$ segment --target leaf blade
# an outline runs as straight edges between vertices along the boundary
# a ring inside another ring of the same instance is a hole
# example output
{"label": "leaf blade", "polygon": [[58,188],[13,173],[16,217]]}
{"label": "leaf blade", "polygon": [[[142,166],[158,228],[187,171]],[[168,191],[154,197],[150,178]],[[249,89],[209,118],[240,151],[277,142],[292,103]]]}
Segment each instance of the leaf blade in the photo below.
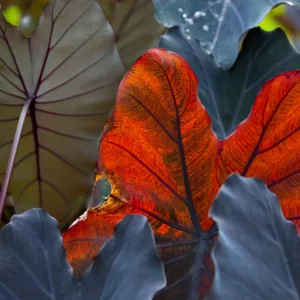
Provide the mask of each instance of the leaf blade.
{"label": "leaf blade", "polygon": [[[219,237],[212,255],[216,265],[216,274],[211,292],[207,299],[215,299],[215,297],[222,297],[222,299],[240,299],[248,296],[251,290],[251,299],[265,299],[275,296],[283,300],[287,295],[291,299],[298,299],[299,287],[296,279],[299,272],[299,256],[297,251],[300,241],[293,224],[285,219],[281,211],[278,199],[260,180],[252,178],[244,178],[234,173],[225,182],[211,208],[210,215],[217,222],[219,229]],[[258,240],[260,246],[256,247]],[[271,257],[276,257],[275,262]],[[250,259],[253,263],[249,264]]]}
{"label": "leaf blade", "polygon": [[[201,201],[205,200],[201,186],[205,185],[211,189],[206,191],[207,195],[215,193],[216,182],[213,174],[214,158],[210,159],[217,150],[217,140],[211,129],[211,124],[206,113],[197,96],[197,84],[195,76],[187,64],[176,54],[160,49],[152,49],[137,60],[125,76],[120,86],[115,109],[106,125],[99,150],[98,173],[96,181],[106,176],[112,187],[111,194],[102,207],[88,210],[87,215],[76,223],[63,235],[69,260],[80,268],[90,261],[93,255],[88,249],[99,239],[110,233],[111,224],[106,225],[106,219],[110,219],[112,215],[118,219],[131,212],[140,213],[148,217],[155,231],[157,243],[162,244],[160,253],[166,261],[182,255],[188,280],[184,282],[186,289],[182,288],[182,297],[187,296],[191,291],[195,294],[199,292],[199,281],[203,273],[202,253],[206,252],[208,246],[206,242],[215,232],[203,232],[199,224],[209,228],[211,224],[209,219],[201,217],[206,215],[209,204]],[[178,264],[168,264],[168,285],[174,284],[176,288],[173,293],[177,291],[177,283],[183,276]],[[188,250],[199,254],[200,262],[196,262],[185,255]],[[94,241],[81,242],[75,239],[78,235],[82,241],[91,229]],[[197,163],[203,166],[206,177],[199,177],[197,170],[193,168]],[[161,297],[165,297],[168,289],[161,292]],[[201,138],[208,139],[208,143],[202,142]],[[195,275],[192,281],[189,272]],[[165,102],[159,101],[163,95]],[[198,139],[193,139],[193,134],[197,135]]]}
{"label": "leaf blade", "polygon": [[[2,16],[0,46],[2,50],[1,80],[2,90],[1,100],[3,108],[1,112],[5,119],[11,116],[17,117],[19,109],[13,105],[22,105],[21,99],[34,98],[23,131],[29,135],[22,138],[16,160],[16,168],[12,178],[10,189],[16,200],[16,211],[23,211],[32,206],[41,206],[46,208],[66,226],[74,215],[83,209],[86,198],[91,191],[93,182],[93,173],[99,134],[113,104],[118,82],[123,74],[124,68],[114,45],[113,32],[98,4],[92,0],[82,2],[61,0],[51,2],[46,8],[37,31],[27,40],[20,35],[16,29],[5,23]],[[1,131],[1,169],[2,177],[9,151],[9,144],[17,123],[12,120],[6,130]],[[52,199],[57,199],[61,206],[55,205]],[[18,51],[21,46],[24,51]],[[58,168],[62,171],[57,173]]]}
{"label": "leaf blade", "polygon": [[[214,271],[209,254],[216,232],[213,227],[199,235],[194,235],[185,229],[194,229],[192,226],[188,227],[174,218],[181,213],[188,218],[189,211],[181,209],[177,203],[187,203],[188,197],[182,193],[182,189],[177,191],[174,187],[181,188],[178,184],[174,184],[169,180],[173,173],[182,174],[180,154],[177,148],[178,138],[176,134],[176,118],[169,125],[168,118],[172,115],[168,109],[175,108],[168,102],[172,97],[170,92],[155,82],[155,76],[161,79],[160,72],[156,70],[152,72],[152,64],[159,68],[156,63],[150,60],[152,53],[147,56],[149,61],[138,70],[134,67],[129,71],[120,87],[119,95],[125,94],[124,98],[120,97],[114,112],[107,124],[100,147],[100,157],[105,161],[100,161],[98,179],[106,176],[112,185],[112,192],[106,205],[93,210],[88,210],[88,214],[95,213],[93,217],[88,216],[68,230],[75,234],[70,239],[76,239],[76,231],[82,233],[81,229],[92,224],[93,230],[93,238],[105,237],[110,229],[104,227],[106,216],[113,215],[121,217],[130,211],[143,214],[147,216],[156,235],[156,239],[161,256],[166,264],[166,272],[168,280],[168,286],[157,295],[158,299],[173,298],[177,295],[181,299],[197,299],[206,294],[213,276]],[[205,176],[206,172],[211,176],[206,186],[202,181],[197,183],[203,193],[203,200],[210,204],[214,197],[211,193],[211,189],[216,193],[229,174],[233,172],[242,172],[238,165],[249,158],[244,148],[251,152],[254,147],[244,143],[254,140],[248,129],[243,132],[247,139],[236,139],[237,134],[242,126],[247,127],[251,122],[251,118],[258,118],[262,115],[265,108],[261,103],[268,103],[268,107],[273,107],[281,95],[275,91],[275,95],[266,93],[258,96],[255,102],[256,107],[248,119],[237,128],[236,132],[224,141],[217,141],[210,128],[203,139],[196,133],[196,142],[203,143],[208,152],[195,151],[195,147],[186,153],[186,160],[198,171],[194,174]],[[184,86],[174,90],[179,99],[189,99],[181,94],[188,87],[190,82],[185,75],[184,70],[179,79]],[[181,60],[182,64],[177,64],[171,60],[167,60],[165,68],[174,71],[171,82],[176,82],[175,72],[186,66],[185,62]],[[256,176],[268,181],[270,177],[266,172],[269,166],[267,161],[254,170]],[[297,124],[297,96],[293,102],[292,111],[295,115],[285,119],[287,130],[294,130],[286,124]],[[194,124],[208,125],[208,117],[201,108],[202,113],[193,108],[193,112],[198,119]],[[86,258],[83,245],[79,242],[75,247],[77,254],[70,248],[69,257]],[[170,151],[178,159],[165,159],[164,163],[168,166],[166,174],[157,157],[162,153],[167,158]],[[299,165],[298,151],[299,137],[294,140],[295,150],[290,153],[294,160],[293,167]],[[296,71],[292,71],[277,76],[287,77],[287,82],[282,85],[285,89],[296,80],[292,75]],[[297,195],[300,186],[288,181],[284,184],[293,193]],[[164,210],[158,210],[159,205],[168,198],[165,192],[170,193],[171,204]],[[213,169],[207,168],[196,159],[198,155],[207,159],[209,165],[214,165]],[[185,112],[182,120],[183,124],[188,124],[194,118]],[[177,60],[177,55],[163,50],[159,50],[163,60],[166,53]],[[150,107],[141,105],[137,100],[146,100],[149,94]],[[206,214],[201,215],[197,212],[200,221],[205,219],[205,224],[211,224]],[[279,172],[284,166],[284,160],[271,169]],[[103,141],[108,137],[117,141],[108,140],[109,148]],[[296,203],[290,197],[290,208]],[[149,90],[143,85],[149,80]],[[164,114],[158,121],[154,116]],[[274,129],[276,124],[271,124],[270,133]],[[268,90],[268,83],[263,87],[263,91]],[[279,85],[276,77],[269,82],[275,82]],[[154,183],[153,179],[160,186],[160,191]],[[146,164],[148,157],[154,161]],[[194,92],[196,95],[196,83],[194,82]],[[186,226],[180,229],[175,225]],[[167,263],[171,261],[175,261],[174,265]],[[280,196],[282,201],[284,195],[281,192]],[[284,214],[288,213],[283,205]],[[101,213],[97,220],[97,211]],[[88,230],[82,234],[88,236]],[[185,135],[184,142],[189,141]],[[194,126],[196,130],[201,132],[198,127]],[[197,199],[193,193],[193,201]],[[234,144],[235,139],[240,145]],[[195,133],[190,129],[189,134]],[[211,157],[211,148],[214,153]],[[137,110],[143,114],[138,115]],[[185,106],[181,105],[184,112]],[[169,144],[174,146],[170,149]],[[168,227],[173,230],[167,231]],[[131,89],[129,94],[127,88]],[[128,151],[133,149],[134,153]],[[181,199],[182,195],[187,197]],[[184,121],[185,116],[188,120]],[[117,152],[116,156],[113,151]]]}
{"label": "leaf blade", "polygon": [[[248,117],[257,94],[265,82],[278,74],[294,69],[298,69],[300,65],[300,55],[296,53],[282,30],[276,30],[270,33],[266,33],[258,28],[250,31],[244,41],[243,46],[236,62],[229,71],[225,71],[217,67],[211,56],[207,55],[196,40],[186,38],[179,28],[172,28],[161,38],[159,46],[175,52],[179,54],[186,59],[199,79],[198,90],[199,97],[206,108],[212,120],[214,131],[221,140],[225,139],[232,134],[237,126]],[[264,53],[268,53],[266,58]]]}
{"label": "leaf blade", "polygon": [[[13,216],[10,223],[0,231],[1,241],[0,269],[1,287],[1,298],[6,299],[22,299],[26,298],[47,299],[81,299],[85,297],[92,299],[121,299],[125,296],[131,299],[140,299],[141,294],[147,299],[152,299],[154,293],[165,285],[165,278],[162,264],[156,252],[154,244],[154,237],[145,217],[136,215],[127,216],[123,221],[116,226],[114,235],[105,245],[97,256],[91,269],[87,271],[82,279],[78,282],[72,275],[72,271],[67,261],[58,226],[57,221],[42,209],[31,209],[23,214]],[[127,280],[139,282],[139,290],[132,284],[127,284]],[[129,270],[128,266],[128,260],[132,261]]]}
{"label": "leaf blade", "polygon": [[[213,54],[216,64],[227,71],[233,65],[238,55],[239,49],[239,41],[242,35],[248,30],[258,25],[263,19],[266,14],[271,10],[273,6],[282,2],[281,0],[270,1],[266,0],[262,1],[258,0],[252,1],[245,4],[243,1],[235,0],[198,1],[178,0],[171,2],[160,0],[155,0],[154,2],[156,9],[156,15],[159,21],[168,27],[176,26],[180,26],[183,33],[187,36],[200,40],[203,49]],[[300,4],[299,0],[296,0],[291,3]],[[256,9],[259,6],[259,10]]]}
{"label": "leaf blade", "polygon": [[[196,89],[196,79],[191,70],[180,57],[175,54],[159,49],[154,49],[149,51],[138,60],[124,78],[120,86],[116,108],[107,123],[101,141],[99,152],[98,172],[99,178],[104,175],[108,177],[111,183],[121,182],[122,186],[112,188],[112,195],[122,198],[122,193],[126,194],[128,198],[136,198],[133,191],[133,187],[146,191],[150,179],[156,195],[166,195],[161,207],[173,205],[171,201],[176,201],[176,206],[186,210],[185,205],[191,210],[188,205],[195,204],[195,210],[200,217],[204,212],[206,204],[202,203],[200,208],[201,191],[197,187],[198,181],[192,166],[191,152],[196,148],[200,153],[193,157],[194,161],[206,168],[206,174],[210,175],[214,162],[205,160],[200,154],[212,157],[217,150],[217,141],[210,127],[210,122],[204,109],[197,98]],[[200,137],[208,137],[209,143],[203,146],[200,141],[191,138],[193,133]],[[144,119],[149,129],[141,133],[139,129]],[[144,73],[144,69],[148,70],[146,79],[140,79],[138,75]],[[139,179],[128,178],[129,172],[138,174]],[[162,96],[161,91],[165,91],[165,102],[157,101]],[[190,227],[188,220],[178,219],[179,223],[186,224]],[[140,150],[148,154],[143,158],[138,157]],[[190,82],[190,85],[183,87],[182,81]],[[196,121],[196,115],[203,119],[202,123]],[[119,165],[122,156],[122,171]],[[193,226],[197,226],[196,221],[192,220]],[[167,166],[171,170],[175,168],[170,175]],[[145,176],[139,169],[144,168]],[[186,94],[188,100],[182,100]],[[119,157],[117,162],[113,157]],[[167,114],[164,119],[162,113]],[[177,179],[175,172],[179,174]]]}
{"label": "leaf blade", "polygon": [[154,14],[154,6],[152,1],[145,0],[135,1],[136,0],[124,1],[99,0],[101,7],[114,30],[115,31],[117,48],[124,63],[128,69],[138,57],[153,47],[156,47],[158,41],[161,34],[164,32],[165,28],[156,21]]}
{"label": "leaf blade", "polygon": [[[299,103],[299,83],[300,77],[298,71],[290,71],[279,75],[268,81],[263,87],[256,99],[251,112],[247,120],[238,126],[237,130],[222,144],[222,150],[217,158],[219,168],[218,173],[219,183],[226,179],[223,177],[233,172],[238,172],[244,176],[255,176],[264,180],[270,189],[278,195],[285,217],[292,218],[299,215],[299,182],[300,178],[299,161],[299,140],[300,134],[299,127],[300,121],[298,112],[300,108]],[[238,161],[234,161],[238,157]]]}

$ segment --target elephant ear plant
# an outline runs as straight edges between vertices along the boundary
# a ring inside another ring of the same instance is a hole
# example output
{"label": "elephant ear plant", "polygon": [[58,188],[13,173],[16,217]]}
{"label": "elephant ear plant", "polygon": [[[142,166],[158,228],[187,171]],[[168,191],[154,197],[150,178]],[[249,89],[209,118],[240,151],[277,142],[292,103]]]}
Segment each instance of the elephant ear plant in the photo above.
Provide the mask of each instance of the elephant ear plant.
{"label": "elephant ear plant", "polygon": [[113,106],[117,87],[125,70],[114,43],[114,34],[98,3],[93,0],[80,1],[72,0],[54,0],[47,5],[36,31],[27,39],[16,28],[7,23],[1,14],[0,19],[0,37],[1,69],[0,84],[1,88],[0,99],[1,132],[0,159],[0,175],[3,180],[1,192],[1,204],[5,196],[8,188],[14,199],[17,213],[33,207],[43,207],[58,220],[61,228],[65,229],[84,208],[93,184],[94,168],[100,132]]}
{"label": "elephant ear plant", "polygon": [[[1,13],[0,20],[0,112],[1,119],[0,144],[0,170],[3,181],[1,188],[0,205],[1,214],[9,196],[8,185],[14,199],[17,212],[21,212],[33,206],[45,207],[60,223],[63,229],[82,208],[93,183],[93,172],[100,130],[114,103],[116,87],[125,70],[115,47],[113,31],[96,1],[90,0],[53,0],[45,9],[38,28],[30,37],[25,37],[14,27],[7,23]],[[114,235],[102,248],[91,266],[81,279],[74,278],[72,269],[68,263],[57,221],[43,209],[31,209],[22,214],[13,216],[8,224],[0,230],[0,300],[25,299],[121,299],[151,299],[156,292],[165,286],[165,277],[162,263],[156,252],[152,230],[146,218],[140,215],[130,215],[116,226]]]}
{"label": "elephant ear plant", "polygon": [[93,262],[93,264],[80,280],[75,279],[72,274],[72,270],[67,260],[57,222],[44,209],[32,209],[20,215],[13,216],[10,223],[5,226],[0,232],[0,299],[11,300],[16,299],[20,300],[31,299],[79,300],[84,299],[112,299],[116,300],[127,299],[138,300],[142,299],[151,300],[154,294],[165,285],[165,278],[162,264],[156,252],[152,230],[144,216],[138,215],[131,215],[125,218],[121,223],[116,226],[114,235],[103,247]]}
{"label": "elephant ear plant", "polygon": [[[300,221],[300,56],[291,45],[281,29],[269,33],[255,27],[277,1],[199,0],[138,0],[50,0],[34,32],[20,31],[0,17],[0,173],[1,179],[0,214],[11,196],[16,213],[0,232],[0,299],[97,299],[106,300],[131,299],[180,300],[299,299],[299,241]],[[164,26],[169,27],[158,43],[156,37],[165,31]],[[103,198],[103,189],[110,190]]]}
{"label": "elephant ear plant", "polygon": [[106,177],[112,186],[111,194],[101,206],[94,208],[90,207],[84,216],[66,231],[63,236],[68,258],[78,275],[85,270],[103,242],[112,232],[114,224],[130,213],[140,213],[147,216],[155,233],[158,250],[163,260],[168,281],[168,286],[157,294],[157,299],[197,299],[205,296],[213,279],[214,270],[210,255],[211,248],[216,238],[216,225],[208,215],[209,209],[220,188],[230,174],[235,172],[247,177],[257,177],[264,181],[272,192],[276,193],[280,200],[285,217],[293,219],[298,217],[300,188],[300,149],[299,145],[300,103],[300,74],[298,70],[281,73],[264,83],[257,95],[248,118],[237,126],[232,134],[223,140],[219,139],[213,131],[211,118],[198,97],[198,80],[188,63],[176,53],[157,48],[149,50],[134,63],[121,82],[114,111],[107,122],[100,142],[96,181]]}
{"label": "elephant ear plant", "polygon": [[278,196],[285,218],[296,221],[299,216],[300,176],[300,130],[300,72],[296,70],[299,65],[299,54],[295,52],[281,30],[266,33],[255,27],[245,39],[245,43],[233,68],[226,71],[217,66],[212,58],[191,37],[187,38],[178,28],[173,28],[161,39],[160,48],[151,49],[135,61],[121,82],[114,111],[107,122],[101,137],[98,155],[96,182],[105,178],[110,182],[112,189],[105,202],[96,208],[90,207],[84,216],[63,234],[68,259],[78,275],[85,270],[105,239],[111,235],[115,223],[130,213],[140,213],[147,216],[154,231],[158,250],[164,263],[168,285],[156,294],[156,299],[202,299],[208,292],[213,281],[214,267],[210,253],[217,236],[217,225],[207,214],[222,185],[230,174],[237,173],[245,177],[256,177],[264,181],[268,188]]}
{"label": "elephant ear plant", "polygon": [[216,222],[219,228],[218,240],[212,254],[216,268],[216,272],[212,289],[206,300],[219,299],[229,300],[248,299],[258,300],[263,299],[276,299],[280,300],[289,299],[296,300],[300,299],[300,238],[297,233],[295,226],[284,218],[276,195],[270,192],[264,183],[260,180],[252,178],[244,178],[234,173],[225,182],[211,208],[210,215]]}

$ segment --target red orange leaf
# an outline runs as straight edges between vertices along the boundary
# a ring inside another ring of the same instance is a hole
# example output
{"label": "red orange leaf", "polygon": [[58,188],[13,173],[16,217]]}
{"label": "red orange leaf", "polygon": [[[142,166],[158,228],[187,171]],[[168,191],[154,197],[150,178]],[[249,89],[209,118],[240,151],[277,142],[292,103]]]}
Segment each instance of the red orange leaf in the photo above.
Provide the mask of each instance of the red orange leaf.
{"label": "red orange leaf", "polygon": [[[194,263],[194,250],[190,248],[201,241],[201,252],[206,251],[203,242],[203,233],[200,224],[207,229],[211,227],[212,221],[206,217],[210,204],[206,199],[213,199],[218,190],[215,174],[215,157],[217,153],[217,139],[211,128],[211,122],[197,95],[197,80],[191,69],[180,56],[164,50],[154,49],[142,56],[132,67],[123,80],[120,86],[115,110],[106,125],[100,144],[98,167],[98,180],[106,176],[113,187],[108,202],[124,201],[121,211],[124,215],[131,212],[142,213],[148,216],[151,224],[155,231],[157,242],[163,245],[160,249],[162,257],[168,260],[166,268],[173,277],[168,279],[170,284],[182,279],[182,270],[178,270],[178,265],[169,261],[181,254],[186,268],[187,288],[182,291],[187,293],[191,284],[191,267]],[[89,261],[96,253],[90,251],[92,244],[88,242],[74,243],[74,239],[87,237],[91,226],[95,228],[92,232],[98,231],[100,236],[107,231],[105,223],[109,214],[110,205],[105,204],[100,210],[100,215],[94,210],[88,211],[88,218],[72,227],[64,236],[69,260],[75,268],[80,263],[82,256]],[[199,285],[197,280],[196,287],[199,294]],[[196,272],[200,272],[198,264]],[[82,235],[85,228],[87,233]],[[120,211],[118,206],[118,216]]]}
{"label": "red orange leaf", "polygon": [[98,253],[101,247],[114,233],[114,228],[117,223],[130,213],[126,211],[125,205],[118,201],[107,201],[104,205],[96,209],[89,210],[74,223],[72,225],[63,235],[64,246],[66,250],[67,258],[74,270],[74,274],[76,277],[80,277],[92,260]]}
{"label": "red orange leaf", "polygon": [[222,150],[218,158],[218,166],[217,171],[220,184],[231,172],[237,172],[244,176],[255,177],[263,179],[270,189],[277,194],[280,200],[283,212],[287,218],[294,218],[300,216],[300,106],[300,71],[291,71],[277,76],[266,83],[257,97],[252,110],[247,120],[238,126],[236,130],[229,138],[224,141]]}
{"label": "red orange leaf", "polygon": [[294,212],[291,208],[298,201],[300,190],[299,180],[300,152],[299,148],[300,100],[300,73],[293,71],[278,76],[267,83],[258,96],[249,118],[237,128],[234,134],[219,143],[211,128],[211,122],[197,95],[197,79],[186,62],[179,55],[160,49],[153,49],[141,57],[128,72],[121,83],[115,109],[106,125],[100,144],[98,165],[97,180],[107,177],[112,186],[112,192],[105,204],[95,209],[89,209],[85,219],[78,222],[65,233],[64,238],[69,260],[75,267],[80,264],[81,272],[96,254],[102,239],[109,237],[116,222],[131,212],[142,213],[148,217],[156,236],[159,251],[164,261],[168,280],[168,287],[160,294],[162,299],[186,299],[190,296],[194,299],[205,293],[209,285],[213,269],[208,253],[210,247],[207,242],[212,239],[214,232],[211,219],[207,217],[208,210],[220,187],[228,175],[233,172],[238,172],[244,175],[262,178],[279,197],[283,205],[285,216],[292,217],[299,215],[297,205]]}
{"label": "red orange leaf", "polygon": [[207,199],[215,198],[216,188],[214,173],[215,163],[214,158],[217,152],[217,139],[211,128],[211,122],[197,95],[197,80],[193,72],[181,57],[165,50],[155,49],[150,51],[138,60],[124,78],[120,86],[115,110],[106,125],[100,144],[98,167],[99,178],[106,176],[112,184],[112,195],[127,202],[133,206],[142,208],[166,220],[160,229],[160,234],[167,234],[170,222],[194,232],[200,232],[199,221],[204,228],[208,228],[213,224],[206,217],[209,206]]}

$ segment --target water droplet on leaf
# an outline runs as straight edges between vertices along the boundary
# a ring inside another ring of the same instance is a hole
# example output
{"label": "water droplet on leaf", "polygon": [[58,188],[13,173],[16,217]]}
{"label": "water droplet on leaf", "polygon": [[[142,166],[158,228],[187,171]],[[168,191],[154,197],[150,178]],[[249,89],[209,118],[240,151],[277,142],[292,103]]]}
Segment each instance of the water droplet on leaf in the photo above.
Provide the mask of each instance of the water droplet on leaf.
{"label": "water droplet on leaf", "polygon": [[206,13],[202,11],[197,11],[194,13],[194,17],[197,18],[206,16]]}
{"label": "water droplet on leaf", "polygon": [[186,18],[185,20],[188,24],[193,25],[194,23],[193,19],[189,18]]}

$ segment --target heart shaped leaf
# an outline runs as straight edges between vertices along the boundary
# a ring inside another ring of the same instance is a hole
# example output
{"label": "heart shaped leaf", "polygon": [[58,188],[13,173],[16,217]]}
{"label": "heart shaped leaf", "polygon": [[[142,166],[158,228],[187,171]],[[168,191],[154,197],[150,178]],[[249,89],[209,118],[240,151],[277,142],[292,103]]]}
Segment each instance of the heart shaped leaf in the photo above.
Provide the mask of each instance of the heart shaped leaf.
{"label": "heart shaped leaf", "polygon": [[216,272],[212,289],[207,299],[222,299],[226,300],[251,299],[255,300],[266,299],[299,299],[300,287],[299,279],[300,275],[300,256],[299,251],[300,239],[293,224],[285,219],[280,208],[279,202],[275,194],[271,193],[263,182],[257,179],[249,178],[244,178],[234,173],[226,181],[221,188],[219,193],[212,205],[210,215],[217,223],[219,231],[218,240],[212,253],[216,268]]}
{"label": "heart shaped leaf", "polygon": [[[186,36],[197,39],[203,49],[211,53],[214,57],[217,65],[225,69],[229,69],[234,63],[238,55],[240,38],[245,32],[259,24],[272,7],[284,1],[281,0],[254,0],[250,1],[236,0],[205,0],[201,1],[193,0],[176,0],[172,1],[154,0],[157,19],[166,26],[170,27],[178,25]],[[300,0],[294,0],[290,3],[296,4],[300,4]]]}
{"label": "heart shaped leaf", "polygon": [[[203,265],[202,258],[209,246],[206,242],[215,233],[214,229],[205,234],[200,226],[200,221],[204,220],[202,226],[209,228],[213,224],[206,216],[209,206],[209,202],[204,202],[208,194],[213,200],[218,190],[214,174],[215,162],[214,157],[217,153],[217,140],[211,129],[211,123],[204,108],[200,103],[197,94],[197,79],[192,71],[182,58],[175,54],[159,49],[152,49],[136,61],[121,83],[114,112],[106,124],[99,149],[98,180],[106,176],[112,187],[111,194],[103,206],[88,211],[87,217],[78,222],[64,234],[64,240],[69,260],[78,273],[82,272],[105,238],[109,237],[114,224],[131,212],[144,214],[149,217],[150,224],[154,227],[159,250],[164,260],[170,287],[160,293],[163,300],[169,294],[186,300],[191,290],[193,294],[199,295],[199,282],[203,274]],[[181,282],[179,295],[177,281]],[[201,188],[207,186],[206,190]],[[195,256],[200,258],[195,260]]]}
{"label": "heart shaped leaf", "polygon": [[290,44],[283,31],[279,30],[268,33],[257,28],[250,31],[245,39],[242,49],[235,64],[229,71],[225,71],[217,67],[212,57],[201,48],[196,40],[186,38],[179,28],[172,28],[161,38],[159,46],[175,52],[179,54],[186,59],[196,74],[199,81],[198,86],[198,94],[203,104],[207,109],[212,121],[214,131],[220,139],[224,139],[231,134],[240,123],[247,118],[253,105],[255,97],[261,88],[263,83],[280,73],[293,69],[300,68],[300,55],[296,52]]}
{"label": "heart shaped leaf", "polygon": [[216,232],[212,221],[208,216],[208,210],[220,187],[230,173],[238,172],[246,176],[256,176],[264,180],[280,199],[286,217],[299,217],[300,175],[300,133],[299,129],[300,119],[300,72],[292,71],[277,76],[265,84],[258,95],[249,118],[239,126],[231,136],[223,141],[218,141],[212,130],[210,118],[201,104],[197,94],[198,83],[195,75],[183,58],[176,54],[162,49],[152,49],[136,61],[121,82],[115,108],[105,127],[100,144],[97,176],[96,181],[106,177],[112,186],[111,194],[103,205],[96,208],[90,208],[84,217],[80,219],[63,235],[69,260],[75,268],[80,267],[82,271],[95,254],[97,249],[111,234],[113,225],[124,216],[132,212],[144,214],[148,217],[156,236],[157,246],[164,263],[169,286],[158,294],[159,299],[200,299],[207,291],[213,275],[213,267],[209,254]]}
{"label": "heart shaped leaf", "polygon": [[114,103],[116,88],[124,70],[114,44],[113,32],[99,6],[94,0],[78,1],[57,0],[50,3],[46,8],[37,31],[29,39],[23,38],[16,28],[6,23],[2,16],[0,20],[0,47],[1,51],[0,64],[0,120],[1,124],[0,139],[0,172],[3,179],[21,109],[26,104],[28,109],[17,154],[9,190],[15,199],[17,212],[21,212],[31,207],[44,207],[59,220],[62,227],[69,223],[72,215],[81,211],[93,184],[94,166],[101,129]]}
{"label": "heart shaped leaf", "polygon": [[0,275],[1,299],[39,299],[80,300],[84,298],[89,299],[133,299],[137,300],[144,299],[151,300],[155,292],[162,288],[165,284],[165,278],[161,262],[156,252],[152,231],[145,217],[138,215],[127,216],[123,221],[116,226],[114,235],[104,246],[94,261],[93,266],[86,272],[81,280],[76,280],[72,275],[72,271],[66,259],[65,253],[56,220],[49,216],[47,212],[41,209],[31,209],[23,214],[12,217],[11,222],[0,231]]}

